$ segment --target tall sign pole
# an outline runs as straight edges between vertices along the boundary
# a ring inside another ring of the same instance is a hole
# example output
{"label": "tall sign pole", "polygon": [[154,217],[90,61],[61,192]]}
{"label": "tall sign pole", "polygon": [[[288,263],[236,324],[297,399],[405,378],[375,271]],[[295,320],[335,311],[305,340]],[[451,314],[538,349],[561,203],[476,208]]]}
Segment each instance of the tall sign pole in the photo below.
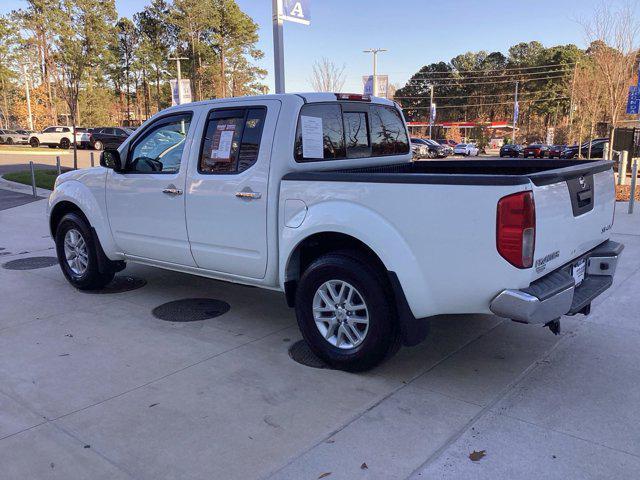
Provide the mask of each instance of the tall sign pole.
{"label": "tall sign pole", "polygon": [[512,143],[516,144],[515,143],[515,138],[516,126],[519,114],[518,93],[518,81],[516,81],[515,85],[514,108],[513,118],[512,135]]}
{"label": "tall sign pole", "polygon": [[365,53],[372,53],[373,57],[373,67],[372,88],[372,92],[373,96],[378,96],[378,90],[377,67],[377,54],[380,52],[385,52],[388,50],[379,48],[377,49],[369,49],[362,51]]}
{"label": "tall sign pole", "polygon": [[188,60],[188,57],[179,57],[169,57],[168,60],[175,60],[177,69],[177,86],[178,100],[178,104],[183,104],[182,86],[181,77],[181,60]]}
{"label": "tall sign pole", "polygon": [[435,120],[435,107],[433,102],[434,92],[434,86],[435,85],[431,84],[429,85],[430,89],[430,111],[429,109],[430,114],[429,135],[429,139],[432,139],[432,127]]}
{"label": "tall sign pole", "polygon": [[285,93],[284,43],[283,34],[283,25],[284,21],[288,21],[305,25],[310,25],[311,18],[310,11],[310,0],[272,0],[273,41],[274,43],[274,66],[275,88],[277,94]]}
{"label": "tall sign pole", "polygon": [[276,94],[285,93],[285,81],[284,58],[283,20],[283,0],[272,0],[273,20],[274,63],[275,87]]}

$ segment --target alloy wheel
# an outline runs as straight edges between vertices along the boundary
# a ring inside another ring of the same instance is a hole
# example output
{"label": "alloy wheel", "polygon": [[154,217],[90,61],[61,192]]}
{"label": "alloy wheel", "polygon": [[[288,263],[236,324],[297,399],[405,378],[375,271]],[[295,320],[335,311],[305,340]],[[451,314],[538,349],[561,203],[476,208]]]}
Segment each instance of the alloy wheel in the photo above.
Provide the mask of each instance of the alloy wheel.
{"label": "alloy wheel", "polygon": [[363,342],[368,332],[369,326],[369,313],[363,297],[353,285],[341,280],[329,280],[318,287],[313,299],[313,314],[316,326],[327,342],[336,347],[347,350],[355,348]]}
{"label": "alloy wheel", "polygon": [[88,249],[83,236],[77,229],[73,228],[66,232],[64,240],[64,251],[67,264],[70,270],[76,275],[81,276],[86,272],[88,265]]}

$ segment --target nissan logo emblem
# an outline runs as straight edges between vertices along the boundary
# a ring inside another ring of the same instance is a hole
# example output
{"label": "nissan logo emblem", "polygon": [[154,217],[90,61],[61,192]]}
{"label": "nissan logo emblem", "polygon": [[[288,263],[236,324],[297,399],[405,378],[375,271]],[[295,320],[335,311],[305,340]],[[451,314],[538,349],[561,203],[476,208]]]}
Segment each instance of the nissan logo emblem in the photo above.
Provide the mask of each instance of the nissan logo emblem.
{"label": "nissan logo emblem", "polygon": [[585,180],[583,176],[579,177],[579,183],[582,188],[586,188],[587,185]]}

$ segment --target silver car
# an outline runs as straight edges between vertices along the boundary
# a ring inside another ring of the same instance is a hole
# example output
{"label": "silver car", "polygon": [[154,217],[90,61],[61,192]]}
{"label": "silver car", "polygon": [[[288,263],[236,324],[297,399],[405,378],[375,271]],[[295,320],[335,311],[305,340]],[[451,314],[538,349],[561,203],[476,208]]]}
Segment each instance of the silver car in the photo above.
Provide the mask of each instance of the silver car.
{"label": "silver car", "polygon": [[8,130],[4,129],[0,131],[0,143],[9,145],[16,144],[28,144],[29,136],[17,132],[13,130]]}

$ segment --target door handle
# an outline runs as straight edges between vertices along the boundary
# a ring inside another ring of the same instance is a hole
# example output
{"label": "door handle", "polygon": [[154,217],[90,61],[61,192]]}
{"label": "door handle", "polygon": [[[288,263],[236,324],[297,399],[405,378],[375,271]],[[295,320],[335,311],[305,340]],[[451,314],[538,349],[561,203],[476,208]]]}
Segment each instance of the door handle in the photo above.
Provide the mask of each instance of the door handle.
{"label": "door handle", "polygon": [[181,190],[171,186],[162,190],[163,193],[171,195],[180,195],[184,192]]}
{"label": "door handle", "polygon": [[260,199],[261,197],[261,193],[250,191],[240,191],[235,194],[236,197],[246,199]]}

